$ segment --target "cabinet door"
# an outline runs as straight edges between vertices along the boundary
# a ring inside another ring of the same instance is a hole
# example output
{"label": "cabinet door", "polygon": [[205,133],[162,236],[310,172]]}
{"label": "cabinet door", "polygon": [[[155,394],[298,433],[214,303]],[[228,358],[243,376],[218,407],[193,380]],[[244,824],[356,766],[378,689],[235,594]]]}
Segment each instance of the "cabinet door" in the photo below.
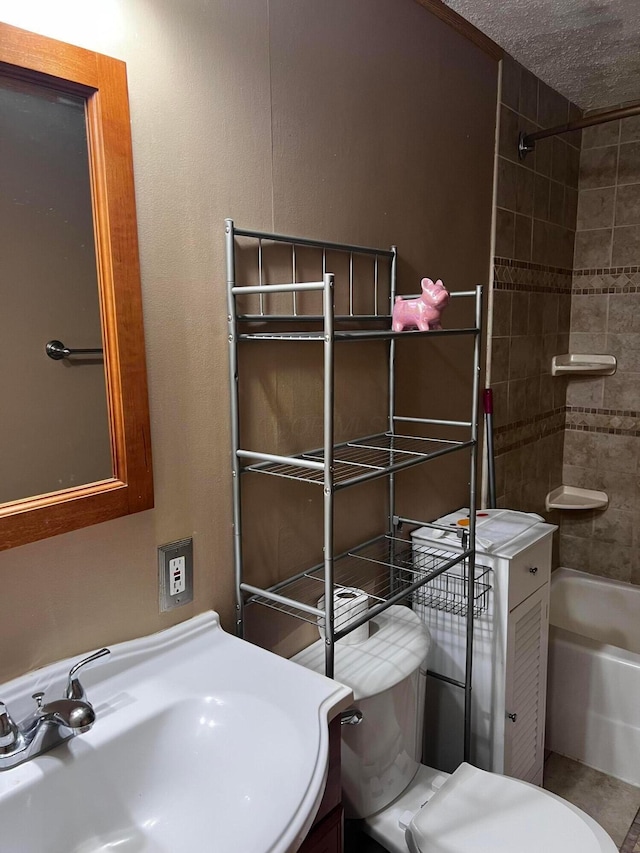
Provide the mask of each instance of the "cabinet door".
{"label": "cabinet door", "polygon": [[340,804],[313,828],[299,849],[299,853],[343,853],[343,810]]}
{"label": "cabinet door", "polygon": [[544,759],[544,741],[548,632],[548,605],[549,585],[545,584],[509,613],[507,631],[507,659],[505,693],[505,751],[504,774],[541,785]]}

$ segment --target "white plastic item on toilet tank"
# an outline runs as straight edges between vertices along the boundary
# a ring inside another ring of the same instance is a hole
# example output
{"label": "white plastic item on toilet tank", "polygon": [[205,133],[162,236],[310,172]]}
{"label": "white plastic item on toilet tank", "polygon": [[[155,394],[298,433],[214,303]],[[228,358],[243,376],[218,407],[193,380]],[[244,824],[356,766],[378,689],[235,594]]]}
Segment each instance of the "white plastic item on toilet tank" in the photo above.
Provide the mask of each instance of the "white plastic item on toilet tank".
{"label": "white plastic item on toilet tank", "polygon": [[[430,642],[428,629],[409,608],[396,605],[371,619],[369,639],[354,646],[335,646],[334,677],[352,689],[356,708],[365,701],[366,709],[362,723],[356,726],[342,726],[342,748],[343,801],[346,817],[365,817],[382,809],[407,787],[416,774],[420,762],[422,745],[422,713],[426,675],[426,663]],[[292,660],[323,674],[325,662],[324,643],[320,640],[296,655]]]}

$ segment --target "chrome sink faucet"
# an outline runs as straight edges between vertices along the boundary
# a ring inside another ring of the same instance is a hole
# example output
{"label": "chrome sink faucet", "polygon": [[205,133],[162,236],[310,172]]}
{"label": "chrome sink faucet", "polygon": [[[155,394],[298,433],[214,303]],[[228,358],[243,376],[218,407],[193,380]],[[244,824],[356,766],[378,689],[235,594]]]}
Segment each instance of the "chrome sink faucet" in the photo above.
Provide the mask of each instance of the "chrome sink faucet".
{"label": "chrome sink faucet", "polygon": [[95,711],[87,698],[85,691],[76,675],[80,669],[93,663],[110,654],[110,649],[103,648],[74,665],[70,671],[64,698],[44,703],[44,693],[40,692],[33,694],[36,704],[34,711],[18,724],[13,721],[4,703],[0,701],[0,771],[10,769],[47,751],[79,734],[89,731],[96,719]]}

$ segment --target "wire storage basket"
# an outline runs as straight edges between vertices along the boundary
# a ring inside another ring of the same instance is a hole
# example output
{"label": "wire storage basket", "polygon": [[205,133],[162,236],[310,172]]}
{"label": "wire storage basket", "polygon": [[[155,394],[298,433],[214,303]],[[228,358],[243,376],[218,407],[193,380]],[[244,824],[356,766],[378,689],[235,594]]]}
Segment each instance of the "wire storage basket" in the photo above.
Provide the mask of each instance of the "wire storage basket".
{"label": "wire storage basket", "polygon": [[[411,599],[413,604],[466,617],[468,611],[467,602],[468,561],[464,560],[431,580],[427,585],[420,588],[413,593]],[[487,611],[489,603],[490,581],[490,568],[475,564],[475,571],[473,597],[474,616],[478,616]],[[413,560],[415,568],[427,573],[435,561],[442,561],[442,552],[438,549],[414,545]]]}

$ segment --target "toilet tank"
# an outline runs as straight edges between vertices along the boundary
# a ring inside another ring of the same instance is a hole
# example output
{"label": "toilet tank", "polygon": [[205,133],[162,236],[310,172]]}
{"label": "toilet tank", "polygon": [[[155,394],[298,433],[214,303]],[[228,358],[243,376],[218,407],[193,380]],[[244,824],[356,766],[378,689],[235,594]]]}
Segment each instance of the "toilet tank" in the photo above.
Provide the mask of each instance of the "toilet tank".
{"label": "toilet tank", "polygon": [[[421,757],[427,658],[430,642],[428,630],[416,614],[407,607],[395,605],[371,620],[369,638],[356,645],[343,645],[338,641],[335,648],[334,678],[351,688],[354,694],[354,706],[364,714],[361,724],[342,726],[342,779],[345,816],[349,818],[365,818],[385,807],[409,785],[418,769]],[[320,640],[295,656],[292,660],[319,672],[324,672],[324,643]]]}

